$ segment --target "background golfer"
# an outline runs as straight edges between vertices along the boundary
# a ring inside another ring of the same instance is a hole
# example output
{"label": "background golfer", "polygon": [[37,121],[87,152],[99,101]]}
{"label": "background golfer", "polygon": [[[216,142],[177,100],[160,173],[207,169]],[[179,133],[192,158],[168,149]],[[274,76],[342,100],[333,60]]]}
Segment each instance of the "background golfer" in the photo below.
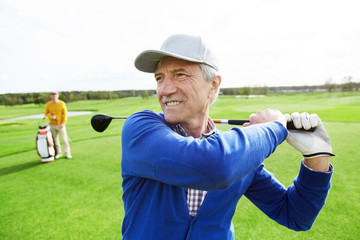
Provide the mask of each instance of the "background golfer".
{"label": "background golfer", "polygon": [[[209,115],[209,107],[216,99],[222,79],[214,56],[201,38],[187,35],[172,35],[164,42],[160,50],[150,50],[142,52],[135,60],[135,67],[141,71],[153,73],[157,84],[157,96],[163,112],[141,111],[130,116],[124,124],[122,134],[122,160],[123,196],[125,215],[122,226],[123,239],[170,239],[174,240],[195,239],[234,239],[232,220],[239,198],[244,195],[268,216],[280,224],[295,230],[309,230],[325,202],[333,169],[329,162],[332,151],[329,138],[318,116],[305,113],[285,115],[276,110],[259,111],[250,116],[250,122],[242,128],[234,127],[231,131],[223,132],[217,130]],[[305,156],[300,164],[300,170],[292,185],[286,189],[275,177],[264,168],[263,162],[285,139]],[[286,126],[291,119],[297,128],[316,128],[315,132],[287,131]]]}
{"label": "background golfer", "polygon": [[47,102],[45,110],[45,116],[49,118],[50,122],[50,130],[52,134],[54,140],[56,151],[55,159],[62,157],[62,152],[60,143],[59,138],[59,134],[61,139],[66,158],[72,158],[70,146],[67,134],[65,125],[67,120],[67,110],[66,105],[64,101],[58,99],[59,96],[57,92],[51,92],[50,97],[51,95],[51,101]]}

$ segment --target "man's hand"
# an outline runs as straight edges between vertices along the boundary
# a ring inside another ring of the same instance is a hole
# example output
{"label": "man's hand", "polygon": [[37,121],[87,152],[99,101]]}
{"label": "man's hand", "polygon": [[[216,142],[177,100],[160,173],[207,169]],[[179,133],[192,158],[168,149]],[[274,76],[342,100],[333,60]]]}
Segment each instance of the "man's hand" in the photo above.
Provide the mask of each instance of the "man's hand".
{"label": "man's hand", "polygon": [[329,137],[320,119],[317,114],[309,114],[305,112],[301,114],[295,112],[290,115],[289,114],[285,114],[287,121],[292,121],[295,127],[299,129],[303,128],[307,130],[311,128],[315,128],[314,132],[306,131],[294,130],[290,130],[287,138],[287,142],[300,152],[306,159],[313,158],[321,156],[335,156],[333,155]]}
{"label": "man's hand", "polygon": [[53,120],[56,120],[56,116],[55,115],[51,115],[51,117],[49,117]]}
{"label": "man's hand", "polygon": [[263,123],[272,121],[276,121],[280,122],[286,129],[286,119],[284,115],[279,111],[277,110],[267,109],[264,111],[259,111],[255,114],[256,113],[251,114],[249,118],[249,122],[244,124],[243,127],[246,127],[255,124]]}

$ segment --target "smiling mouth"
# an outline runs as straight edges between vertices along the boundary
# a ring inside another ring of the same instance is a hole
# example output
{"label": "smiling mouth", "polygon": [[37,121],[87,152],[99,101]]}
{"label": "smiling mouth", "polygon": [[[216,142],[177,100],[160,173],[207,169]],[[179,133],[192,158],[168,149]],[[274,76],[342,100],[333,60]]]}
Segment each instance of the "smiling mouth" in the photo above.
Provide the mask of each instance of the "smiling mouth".
{"label": "smiling mouth", "polygon": [[175,106],[180,104],[182,102],[178,101],[170,101],[172,102],[167,102],[165,103],[167,107],[168,106]]}

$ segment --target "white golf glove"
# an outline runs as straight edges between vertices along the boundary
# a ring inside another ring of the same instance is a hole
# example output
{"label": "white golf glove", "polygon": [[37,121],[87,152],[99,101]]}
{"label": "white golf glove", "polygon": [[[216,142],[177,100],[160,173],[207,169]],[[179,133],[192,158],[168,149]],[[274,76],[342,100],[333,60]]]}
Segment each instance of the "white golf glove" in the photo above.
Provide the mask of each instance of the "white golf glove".
{"label": "white golf glove", "polygon": [[310,158],[327,155],[328,156],[335,156],[332,152],[332,150],[329,137],[320,119],[317,114],[312,114],[310,115],[306,112],[300,114],[297,112],[295,112],[290,115],[289,114],[285,114],[287,121],[292,121],[295,127],[295,128],[308,130],[312,128],[316,129],[312,132],[313,131],[295,130],[288,130],[287,142],[300,152],[305,158]]}

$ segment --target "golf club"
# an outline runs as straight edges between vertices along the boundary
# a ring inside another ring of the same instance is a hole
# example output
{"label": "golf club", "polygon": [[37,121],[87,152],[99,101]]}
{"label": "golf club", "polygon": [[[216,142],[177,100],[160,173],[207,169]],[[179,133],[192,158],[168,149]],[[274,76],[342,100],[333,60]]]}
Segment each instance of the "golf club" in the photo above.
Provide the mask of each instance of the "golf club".
{"label": "golf club", "polygon": [[[234,120],[236,119],[231,120],[217,119],[213,119],[214,123],[222,124],[237,125],[242,125],[250,121],[248,120]],[[316,128],[312,128],[308,130],[302,129],[297,129],[294,125],[292,121],[291,122],[287,122],[287,129],[290,130],[296,130],[309,131],[313,132],[315,129]]]}
{"label": "golf club", "polygon": [[112,117],[105,114],[95,114],[91,119],[91,124],[94,130],[95,130],[98,132],[102,132],[108,127],[112,120],[113,119],[127,119],[127,117]]}
{"label": "golf club", "polygon": [[[112,120],[113,119],[127,119],[127,117],[113,117],[103,114],[97,114],[93,116],[91,120],[91,124],[94,130],[98,132],[102,132],[108,127]],[[237,120],[233,119],[231,120],[217,119],[213,119],[214,123],[224,124],[235,125],[242,125],[245,123],[250,121],[248,120]],[[302,129],[296,129],[293,123],[294,122],[288,122],[287,125],[287,129],[290,130],[297,130],[310,131],[314,131],[315,129],[316,128],[312,128],[308,130]]]}

